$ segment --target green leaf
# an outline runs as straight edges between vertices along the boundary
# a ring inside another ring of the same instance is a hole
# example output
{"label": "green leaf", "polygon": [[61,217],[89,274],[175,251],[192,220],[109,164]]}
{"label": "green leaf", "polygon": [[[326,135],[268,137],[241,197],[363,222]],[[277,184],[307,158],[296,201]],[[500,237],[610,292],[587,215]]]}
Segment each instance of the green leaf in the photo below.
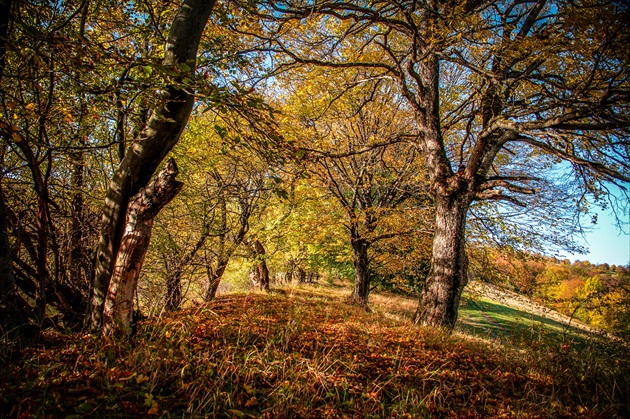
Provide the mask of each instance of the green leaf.
{"label": "green leaf", "polygon": [[283,189],[277,189],[275,192],[278,197],[285,200],[288,200],[288,193]]}
{"label": "green leaf", "polygon": [[227,129],[219,125],[215,124],[214,127],[215,132],[222,138],[225,138],[227,135]]}
{"label": "green leaf", "polygon": [[189,72],[193,69],[187,64],[185,63],[180,63],[177,65],[179,69],[183,72]]}
{"label": "green leaf", "polygon": [[145,393],[145,398],[144,405],[148,407],[151,407],[154,401],[153,395],[151,393],[147,393],[146,395]]}

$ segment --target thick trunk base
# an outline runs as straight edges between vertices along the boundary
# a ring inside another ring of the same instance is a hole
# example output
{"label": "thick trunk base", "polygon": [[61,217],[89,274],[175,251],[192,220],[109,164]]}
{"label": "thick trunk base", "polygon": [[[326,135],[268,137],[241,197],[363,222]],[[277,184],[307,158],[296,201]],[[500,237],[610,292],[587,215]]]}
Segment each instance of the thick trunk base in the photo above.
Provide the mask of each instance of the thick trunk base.
{"label": "thick trunk base", "polygon": [[465,245],[465,228],[466,218],[469,202],[457,197],[439,197],[437,201],[436,228],[433,244],[431,270],[420,297],[418,308],[414,317],[414,321],[419,324],[436,327],[452,331],[457,321],[459,304],[462,292],[468,280],[468,266]]}
{"label": "thick trunk base", "polygon": [[354,256],[355,282],[352,294],[348,297],[347,302],[358,306],[368,310],[370,285],[370,278],[368,250],[369,246],[367,243],[360,241],[354,241],[353,246]]}
{"label": "thick trunk base", "polygon": [[151,183],[132,198],[128,207],[126,229],[116,261],[106,297],[102,314],[104,334],[111,334],[120,331],[122,335],[129,336],[132,330],[133,302],[137,287],[137,283],[150,241],[154,218],[164,206],[172,200],[183,187],[183,183],[175,180],[178,170],[174,160],[170,159],[166,166]]}

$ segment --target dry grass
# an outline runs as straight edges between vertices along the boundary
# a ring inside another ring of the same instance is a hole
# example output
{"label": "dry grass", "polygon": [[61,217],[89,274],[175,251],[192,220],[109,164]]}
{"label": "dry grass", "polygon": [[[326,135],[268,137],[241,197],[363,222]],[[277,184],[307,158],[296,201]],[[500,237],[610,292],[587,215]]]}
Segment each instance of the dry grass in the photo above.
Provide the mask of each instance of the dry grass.
{"label": "dry grass", "polygon": [[523,351],[461,336],[449,336],[435,330],[413,326],[408,320],[415,307],[412,299],[374,294],[371,314],[343,303],[349,290],[336,286],[289,286],[271,294],[260,293],[225,296],[208,305],[199,305],[141,325],[133,345],[107,342],[95,336],[66,336],[51,334],[48,342],[11,356],[5,380],[0,384],[1,400],[0,412],[12,416],[77,416],[250,417],[576,417],[622,417],[626,412],[623,398],[607,388],[589,388],[591,376],[576,377],[563,371],[573,366],[570,353]]}

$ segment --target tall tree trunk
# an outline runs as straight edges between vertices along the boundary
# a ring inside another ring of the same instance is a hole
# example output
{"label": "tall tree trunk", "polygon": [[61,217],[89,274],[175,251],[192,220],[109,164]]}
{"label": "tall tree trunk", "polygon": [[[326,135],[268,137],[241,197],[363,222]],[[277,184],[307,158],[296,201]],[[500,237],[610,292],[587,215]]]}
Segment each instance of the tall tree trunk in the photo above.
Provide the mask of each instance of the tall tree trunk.
{"label": "tall tree trunk", "polygon": [[107,335],[118,329],[127,337],[131,332],[131,326],[133,310],[133,299],[137,286],[137,282],[150,240],[154,218],[165,205],[172,200],[183,187],[183,183],[175,180],[178,170],[174,160],[170,159],[166,166],[151,183],[132,198],[129,204],[126,227],[111,279],[103,311],[103,330]]}
{"label": "tall tree trunk", "polygon": [[41,322],[44,318],[46,313],[47,298],[46,300],[46,288],[48,283],[49,275],[47,267],[48,233],[46,206],[47,204],[43,198],[44,197],[38,196],[38,207],[36,215],[36,225],[38,233],[37,251],[38,257],[36,265],[37,266],[38,282],[38,292],[36,300],[37,314]]}
{"label": "tall tree trunk", "polygon": [[[13,268],[13,260],[10,245],[8,231],[8,221],[4,197],[0,178],[0,317],[2,321],[0,325],[3,329],[0,333],[4,334],[20,322],[18,318],[19,312],[17,307],[16,294],[17,290]],[[9,25],[11,17],[11,0],[0,0],[0,8],[3,12],[0,17],[0,81],[2,80],[4,71],[6,48],[9,32]]]}
{"label": "tall tree trunk", "polygon": [[175,270],[170,273],[167,279],[167,293],[166,306],[167,310],[172,311],[178,310],[182,302],[182,290],[181,279],[183,271],[183,266],[178,266]]}
{"label": "tall tree trunk", "polygon": [[[452,330],[457,320],[457,312],[462,291],[467,282],[467,259],[465,251],[465,232],[467,212],[474,193],[474,179],[466,179],[462,170],[454,174],[445,148],[440,123],[440,100],[439,93],[440,67],[438,54],[432,53],[418,63],[418,75],[424,90],[422,95],[416,97],[414,92],[408,90],[404,93],[416,107],[417,115],[424,132],[420,143],[429,174],[431,187],[436,202],[436,221],[432,252],[431,269],[425,283],[414,319],[416,323]],[[436,15],[431,12],[421,24],[427,31]]]}
{"label": "tall tree trunk", "polygon": [[37,195],[36,225],[37,233],[37,243],[35,251],[36,258],[35,261],[37,276],[37,290],[35,298],[36,314],[40,322],[44,319],[46,312],[47,300],[46,295],[49,279],[49,274],[47,260],[48,255],[49,223],[49,210],[48,203],[49,197],[46,178],[40,169],[40,163],[27,140],[21,136],[20,139],[15,141],[16,145],[22,152],[33,177],[33,187]]}
{"label": "tall tree trunk", "polygon": [[352,245],[354,258],[355,280],[353,291],[348,300],[351,303],[364,308],[368,308],[368,302],[370,286],[370,282],[369,259],[368,255],[369,243],[359,238],[352,238]]}
{"label": "tall tree trunk", "polygon": [[[191,91],[170,86],[164,89],[161,102],[154,108],[151,116],[114,173],[108,189],[102,216],[101,231],[96,260],[95,274],[90,305],[90,317],[89,326],[91,330],[97,330],[102,326],[104,305],[125,229],[125,221],[129,199],[140,191],[149,181],[159,165],[178,140],[187,122],[194,103],[194,97]],[[165,55],[162,64],[169,68],[176,68],[180,64],[185,64],[193,70],[181,72],[181,78],[187,77],[194,71],[198,47],[204,28],[215,3],[215,0],[184,0],[172,24],[165,50]]]}
{"label": "tall tree trunk", "polygon": [[433,242],[431,270],[427,279],[420,297],[419,305],[415,315],[415,322],[421,324],[452,330],[457,320],[459,303],[462,291],[468,280],[468,266],[465,245],[465,237],[466,217],[470,202],[465,195],[437,196],[436,221],[435,234]]}
{"label": "tall tree trunk", "polygon": [[70,249],[68,261],[68,267],[70,274],[70,280],[72,284],[85,285],[87,273],[85,269],[87,265],[84,255],[83,240],[83,234],[84,200],[83,193],[85,162],[85,155],[84,150],[79,150],[71,154],[73,169],[71,180],[73,191],[71,218],[71,226]]}

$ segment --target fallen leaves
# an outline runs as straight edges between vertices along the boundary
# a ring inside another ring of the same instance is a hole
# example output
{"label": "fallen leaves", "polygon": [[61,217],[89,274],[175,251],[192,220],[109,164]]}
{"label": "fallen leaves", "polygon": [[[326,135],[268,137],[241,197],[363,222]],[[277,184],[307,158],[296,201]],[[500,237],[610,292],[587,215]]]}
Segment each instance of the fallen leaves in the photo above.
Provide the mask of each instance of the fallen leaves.
{"label": "fallen leaves", "polygon": [[150,416],[168,413],[177,416],[279,417],[291,415],[302,417],[423,417],[502,417],[576,416],[597,417],[615,412],[585,389],[575,400],[558,389],[567,389],[570,384],[542,371],[517,352],[391,320],[344,305],[343,298],[317,291],[293,291],[289,296],[265,295],[219,299],[215,303],[172,314],[172,318],[142,324],[134,347],[104,342],[97,337],[71,337],[28,349],[21,354],[20,362],[13,362],[7,379],[0,383],[0,410],[8,412],[16,406],[29,416],[107,415]]}
{"label": "fallen leaves", "polygon": [[144,406],[150,408],[146,411],[147,415],[157,415],[159,411],[159,406],[158,402],[154,398],[153,394],[152,393],[149,393],[145,394]]}

